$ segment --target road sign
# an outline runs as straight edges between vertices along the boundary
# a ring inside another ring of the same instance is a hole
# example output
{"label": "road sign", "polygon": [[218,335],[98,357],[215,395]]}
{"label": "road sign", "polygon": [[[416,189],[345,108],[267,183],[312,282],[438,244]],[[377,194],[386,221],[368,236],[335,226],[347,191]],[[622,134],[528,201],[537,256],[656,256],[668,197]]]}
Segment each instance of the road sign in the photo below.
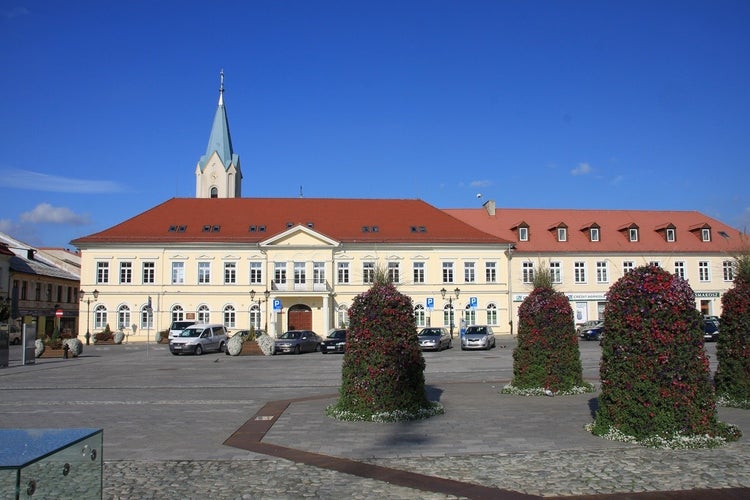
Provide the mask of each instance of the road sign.
{"label": "road sign", "polygon": [[273,307],[274,311],[281,311],[282,309],[282,303],[280,299],[273,299]]}
{"label": "road sign", "polygon": [[62,317],[63,315],[63,310],[59,309],[55,311],[55,316],[58,317]]}
{"label": "road sign", "polygon": [[426,298],[426,307],[431,310],[432,309],[434,308],[434,298],[430,297]]}
{"label": "road sign", "polygon": [[478,305],[478,298],[476,297],[470,297],[469,302],[469,304],[472,309],[476,309]]}

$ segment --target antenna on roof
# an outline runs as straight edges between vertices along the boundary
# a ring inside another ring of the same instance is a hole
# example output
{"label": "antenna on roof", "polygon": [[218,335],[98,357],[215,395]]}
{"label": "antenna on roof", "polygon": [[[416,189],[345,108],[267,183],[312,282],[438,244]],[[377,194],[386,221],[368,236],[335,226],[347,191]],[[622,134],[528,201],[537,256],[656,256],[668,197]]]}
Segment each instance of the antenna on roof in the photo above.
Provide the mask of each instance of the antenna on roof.
{"label": "antenna on roof", "polygon": [[302,185],[300,185],[299,192],[299,197],[302,198],[303,198],[303,190]]}

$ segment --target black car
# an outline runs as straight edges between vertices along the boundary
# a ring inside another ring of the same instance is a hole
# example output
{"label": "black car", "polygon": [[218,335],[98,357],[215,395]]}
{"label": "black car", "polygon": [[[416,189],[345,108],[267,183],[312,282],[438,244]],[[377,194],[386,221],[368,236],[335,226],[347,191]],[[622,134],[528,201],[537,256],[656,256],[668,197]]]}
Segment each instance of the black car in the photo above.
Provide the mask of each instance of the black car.
{"label": "black car", "polygon": [[717,321],[709,319],[703,320],[703,326],[704,342],[714,342],[718,340],[719,332]]}
{"label": "black car", "polygon": [[600,341],[602,337],[604,324],[603,322],[598,322],[594,327],[582,329],[579,335],[581,339],[586,340],[593,341],[595,340]]}
{"label": "black car", "polygon": [[343,329],[332,329],[322,343],[320,347],[322,354],[333,353],[344,353],[346,344],[346,338],[347,330]]}

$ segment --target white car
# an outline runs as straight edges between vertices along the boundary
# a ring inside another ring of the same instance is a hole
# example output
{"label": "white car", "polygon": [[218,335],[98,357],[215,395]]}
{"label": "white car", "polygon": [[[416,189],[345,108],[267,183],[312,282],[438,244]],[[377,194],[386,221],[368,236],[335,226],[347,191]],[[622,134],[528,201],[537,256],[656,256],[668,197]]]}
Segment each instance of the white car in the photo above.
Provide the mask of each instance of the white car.
{"label": "white car", "polygon": [[494,333],[491,326],[469,326],[465,332],[461,339],[461,350],[474,349],[483,349],[488,350],[495,347],[496,341]]}
{"label": "white car", "polygon": [[198,325],[192,325],[184,329],[181,333],[170,340],[169,347],[170,351],[173,355],[177,355],[185,353],[199,355],[211,351],[223,352],[226,348],[227,334],[225,327],[219,324],[200,324]]}

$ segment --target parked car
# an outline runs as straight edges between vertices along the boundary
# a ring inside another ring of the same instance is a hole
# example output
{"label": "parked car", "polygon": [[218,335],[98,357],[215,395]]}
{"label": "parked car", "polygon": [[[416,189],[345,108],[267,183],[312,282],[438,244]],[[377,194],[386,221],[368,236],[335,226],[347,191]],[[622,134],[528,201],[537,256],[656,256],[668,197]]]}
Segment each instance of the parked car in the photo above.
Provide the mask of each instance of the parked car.
{"label": "parked car", "polygon": [[604,322],[599,322],[592,327],[586,329],[582,329],[579,335],[581,339],[591,341],[601,341],[603,333]]}
{"label": "parked car", "polygon": [[20,345],[22,341],[22,333],[21,329],[14,325],[9,326],[9,344],[14,345]]}
{"label": "parked car", "polygon": [[170,340],[181,333],[184,329],[192,325],[196,324],[196,321],[173,321],[169,329],[168,339]]}
{"label": "parked car", "polygon": [[423,328],[418,334],[419,343],[422,350],[431,350],[440,351],[444,349],[448,349],[452,347],[452,337],[447,328],[439,327],[430,327],[428,328]]}
{"label": "parked car", "polygon": [[484,349],[488,350],[496,346],[496,341],[494,333],[491,326],[483,326],[469,326],[465,332],[461,339],[461,350],[474,349]]}
{"label": "parked car", "polygon": [[601,320],[589,320],[577,326],[576,331],[576,333],[580,336],[583,331],[593,328],[598,324],[601,323]]}
{"label": "parked car", "polygon": [[303,352],[314,352],[319,350],[322,338],[314,332],[309,330],[289,330],[280,336],[275,342],[275,353],[283,352],[288,353],[299,354]]}
{"label": "parked car", "polygon": [[703,321],[703,334],[705,342],[714,342],[718,340],[719,334],[719,328],[717,322],[708,318]]}
{"label": "parked car", "polygon": [[[229,338],[231,338],[239,335],[243,340],[250,336],[251,330],[247,329],[243,329],[245,330],[239,330],[233,333]],[[256,338],[261,335],[265,334],[264,330],[260,329],[258,329],[254,331],[255,335]]]}
{"label": "parked car", "polygon": [[189,326],[181,331],[179,335],[174,337],[169,344],[170,352],[174,355],[189,353],[200,355],[205,352],[214,351],[223,352],[226,347],[227,336],[225,326],[218,324],[199,324]]}
{"label": "parked car", "polygon": [[323,354],[332,353],[344,353],[346,344],[347,329],[332,329],[327,336],[322,342],[320,346],[320,349]]}

